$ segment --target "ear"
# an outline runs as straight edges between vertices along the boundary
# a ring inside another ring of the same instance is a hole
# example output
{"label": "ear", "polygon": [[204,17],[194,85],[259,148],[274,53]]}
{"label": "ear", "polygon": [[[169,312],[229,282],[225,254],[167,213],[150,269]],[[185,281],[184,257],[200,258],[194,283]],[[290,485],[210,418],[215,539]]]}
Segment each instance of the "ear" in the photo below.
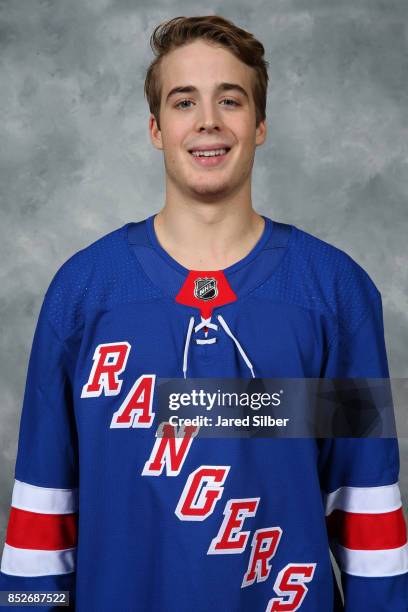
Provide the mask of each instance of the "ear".
{"label": "ear", "polygon": [[161,132],[158,127],[156,119],[153,114],[150,114],[149,121],[149,130],[151,141],[154,147],[160,150],[163,150],[163,145],[162,141]]}
{"label": "ear", "polygon": [[261,145],[265,142],[267,133],[267,129],[266,120],[262,120],[259,124],[259,125],[256,129],[256,146]]}

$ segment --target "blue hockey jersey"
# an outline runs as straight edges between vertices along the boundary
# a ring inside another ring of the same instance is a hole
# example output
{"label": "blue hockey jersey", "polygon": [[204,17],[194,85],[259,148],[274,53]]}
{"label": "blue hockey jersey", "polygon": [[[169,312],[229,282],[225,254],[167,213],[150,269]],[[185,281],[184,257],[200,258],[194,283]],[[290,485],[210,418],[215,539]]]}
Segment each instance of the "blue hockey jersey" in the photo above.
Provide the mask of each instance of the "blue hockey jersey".
{"label": "blue hockey jersey", "polygon": [[[384,338],[381,295],[366,272],[344,252],[292,225],[277,223],[266,216],[263,234],[249,254],[224,270],[195,271],[184,268],[163,249],[154,233],[154,215],[142,221],[127,223],[73,255],[58,269],[45,295],[34,336],[22,410],[13,494],[0,572],[0,591],[70,591],[71,608],[81,612],[252,612],[260,611],[345,612],[408,612],[408,545],[399,487],[399,452],[396,438],[271,439],[267,438],[205,438],[194,435],[194,427],[159,435],[155,407],[155,386],[158,378],[349,378],[356,377],[385,378],[389,376]],[[341,602],[330,559],[330,548],[339,565],[345,601]]]}

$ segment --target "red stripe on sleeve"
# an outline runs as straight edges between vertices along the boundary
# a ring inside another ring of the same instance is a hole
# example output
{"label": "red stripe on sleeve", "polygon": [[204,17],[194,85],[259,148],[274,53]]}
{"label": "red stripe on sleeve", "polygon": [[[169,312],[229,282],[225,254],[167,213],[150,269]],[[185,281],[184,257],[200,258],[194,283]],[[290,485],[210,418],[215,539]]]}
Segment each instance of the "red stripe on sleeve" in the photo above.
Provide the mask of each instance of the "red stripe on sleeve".
{"label": "red stripe on sleeve", "polygon": [[6,543],[13,547],[25,549],[48,550],[61,550],[75,547],[77,544],[77,513],[67,514],[45,514],[32,512],[11,507],[6,539]]}
{"label": "red stripe on sleeve", "polygon": [[397,548],[402,546],[407,543],[407,531],[402,508],[391,512],[376,514],[368,514],[352,513],[340,510],[334,510],[326,519],[329,537],[337,539],[341,545],[350,549],[361,550],[376,550]]}

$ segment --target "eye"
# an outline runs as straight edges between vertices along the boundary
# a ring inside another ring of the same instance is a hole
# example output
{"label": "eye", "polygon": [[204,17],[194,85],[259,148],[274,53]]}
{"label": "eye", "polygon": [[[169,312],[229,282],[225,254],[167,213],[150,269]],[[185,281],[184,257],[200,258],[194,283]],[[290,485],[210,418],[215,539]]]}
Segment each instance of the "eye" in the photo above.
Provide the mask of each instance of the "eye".
{"label": "eye", "polygon": [[189,108],[187,107],[180,107],[180,105],[186,102],[187,103],[191,102],[191,100],[185,99],[183,100],[182,100],[175,105],[175,108]]}
{"label": "eye", "polygon": [[[190,103],[193,101],[186,99],[184,99],[180,101],[175,105],[175,108],[190,108],[187,106],[180,106],[183,105],[185,103]],[[224,99],[220,102],[228,102],[227,106],[239,106],[239,102],[238,104],[235,100],[226,98],[227,99]]]}
{"label": "eye", "polygon": [[[234,106],[239,106],[239,105],[235,100],[231,99],[225,99],[221,101],[224,102],[232,102]],[[228,106],[230,105],[229,103]]]}

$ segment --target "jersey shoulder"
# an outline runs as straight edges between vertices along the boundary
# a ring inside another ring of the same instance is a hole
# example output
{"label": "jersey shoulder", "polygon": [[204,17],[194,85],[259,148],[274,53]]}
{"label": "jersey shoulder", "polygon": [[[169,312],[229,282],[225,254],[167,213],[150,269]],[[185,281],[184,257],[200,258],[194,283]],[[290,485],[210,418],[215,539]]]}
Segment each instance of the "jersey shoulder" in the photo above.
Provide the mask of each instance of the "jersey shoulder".
{"label": "jersey shoulder", "polygon": [[257,289],[256,294],[269,299],[296,306],[322,314],[344,329],[354,330],[372,306],[381,300],[381,295],[372,279],[360,264],[342,249],[292,224],[291,233],[284,258],[265,283]]}
{"label": "jersey shoulder", "polygon": [[367,272],[352,256],[342,249],[302,229],[295,227],[295,238],[294,243],[296,256],[304,260],[306,266],[312,268],[314,272],[324,278],[336,280],[343,280],[348,277],[356,282],[365,283],[372,286],[378,291],[372,279]]}
{"label": "jersey shoulder", "polygon": [[337,320],[339,327],[351,331],[358,326],[371,307],[381,302],[381,295],[373,280],[364,268],[349,254],[340,248],[304,230],[296,229],[295,256],[303,286],[305,291],[315,290],[317,295],[321,294],[322,298]]}
{"label": "jersey shoulder", "polygon": [[128,246],[127,233],[130,222],[97,239],[68,258],[58,269],[52,278],[44,298],[44,305],[50,322],[60,337],[65,338],[83,324],[86,315],[91,309],[109,308],[120,303],[125,303],[138,298],[146,300],[155,298],[158,290],[144,273]]}

